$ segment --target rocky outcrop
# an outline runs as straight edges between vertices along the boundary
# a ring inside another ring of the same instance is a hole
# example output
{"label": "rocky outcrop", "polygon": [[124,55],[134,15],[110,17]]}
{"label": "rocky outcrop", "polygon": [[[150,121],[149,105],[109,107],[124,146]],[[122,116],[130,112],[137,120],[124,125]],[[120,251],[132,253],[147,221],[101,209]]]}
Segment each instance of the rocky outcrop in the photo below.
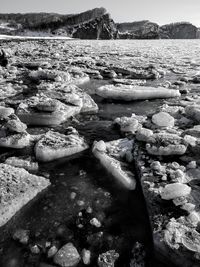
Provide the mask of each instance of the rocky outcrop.
{"label": "rocky outcrop", "polygon": [[158,39],[159,37],[159,25],[155,23],[146,20],[144,21],[140,21],[129,23],[121,23],[117,24],[117,28],[119,32],[117,36],[121,39]]}
{"label": "rocky outcrop", "polygon": [[178,23],[173,23],[161,26],[159,34],[162,39],[196,39],[197,37],[198,28],[192,24],[188,22],[182,22]]}
{"label": "rocky outcrop", "polygon": [[106,14],[93,20],[78,26],[72,29],[73,30],[72,37],[76,38],[85,39],[115,39],[117,35],[117,33],[114,21],[111,18],[109,14]]}
{"label": "rocky outcrop", "polygon": [[3,21],[7,26],[7,28],[3,27],[3,33],[0,26],[0,33],[13,35],[17,34],[21,35],[26,35],[26,31],[42,31],[45,33],[57,35],[63,35],[76,38],[85,39],[111,39],[115,38],[117,33],[114,21],[110,17],[105,8],[96,8],[91,10],[77,14],[71,15],[66,15],[47,13],[38,13],[16,14],[0,14],[0,21]]}

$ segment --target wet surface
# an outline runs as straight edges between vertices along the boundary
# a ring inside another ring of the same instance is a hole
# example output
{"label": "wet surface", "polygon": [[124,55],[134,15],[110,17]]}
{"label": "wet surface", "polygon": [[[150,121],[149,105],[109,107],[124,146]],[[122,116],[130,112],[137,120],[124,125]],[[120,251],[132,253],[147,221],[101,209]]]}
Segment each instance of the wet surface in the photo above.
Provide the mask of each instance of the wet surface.
{"label": "wet surface", "polygon": [[[2,243],[1,250],[0,266],[4,267],[28,267],[39,266],[39,262],[45,261],[51,263],[52,261],[45,258],[44,254],[31,256],[27,248],[12,240],[11,235],[17,228],[30,229],[33,243],[40,243],[48,240],[52,242],[59,242],[60,246],[72,240],[80,252],[83,248],[88,248],[94,251],[95,258],[90,266],[96,266],[94,262],[98,254],[109,249],[115,249],[119,251],[120,257],[116,265],[120,267],[128,267],[130,263],[131,251],[135,241],[139,241],[145,245],[147,256],[147,266],[164,266],[153,262],[153,249],[151,231],[145,203],[139,183],[136,191],[127,191],[123,189],[104,171],[96,160],[91,155],[91,150],[77,157],[64,159],[48,164],[40,164],[39,174],[49,177],[52,184],[42,196],[21,212],[13,221],[8,230],[10,236]],[[116,117],[129,116],[133,113],[140,115],[150,115],[155,112],[158,107],[163,104],[164,100],[141,101],[126,103],[112,102],[106,101],[94,95],[95,88],[112,82],[108,80],[93,80],[81,87],[90,93],[99,107],[98,115],[80,117],[78,122],[74,122],[75,127],[86,139],[90,145],[96,140],[110,141],[121,138],[120,133],[112,127],[112,122]],[[176,67],[189,68],[192,58],[178,59],[176,54],[174,59],[169,49],[178,50],[178,45],[172,42],[166,43],[164,53],[158,50],[163,46],[156,41],[149,43],[144,42],[141,48],[137,42],[133,43],[136,50],[133,57],[129,52],[130,42],[121,54],[113,55],[113,63],[116,59],[133,65],[145,63],[145,55],[150,57],[146,63],[161,62],[163,66],[171,63],[171,68],[176,61]],[[102,223],[102,228],[98,229],[92,227],[86,222],[83,229],[77,226],[82,223],[80,217],[88,217],[99,217]],[[173,74],[164,79],[173,82],[180,78],[181,74]],[[152,43],[156,44],[156,50],[152,50],[157,57],[149,56],[148,51],[152,48]],[[165,80],[148,81],[147,85],[156,86]],[[97,51],[108,49],[103,43],[98,42]],[[2,154],[16,155],[14,151],[1,150]],[[103,231],[104,235],[97,244],[93,241],[98,240],[98,233]],[[39,133],[41,129],[31,128],[28,132]],[[82,49],[77,43],[77,55],[82,54]],[[186,48],[182,49],[180,55],[187,54],[188,42]],[[195,42],[195,48],[192,52],[192,56],[200,45]],[[84,52],[90,54],[91,47],[89,46]],[[88,208],[92,208],[92,214],[85,212]],[[107,58],[107,54],[99,53],[103,58]],[[199,69],[199,65],[195,65],[195,71]],[[135,166],[131,166],[133,173]],[[78,216],[81,211],[83,216]],[[60,128],[65,128],[65,124]],[[118,46],[122,45],[119,41]],[[0,235],[2,240],[4,236]]]}

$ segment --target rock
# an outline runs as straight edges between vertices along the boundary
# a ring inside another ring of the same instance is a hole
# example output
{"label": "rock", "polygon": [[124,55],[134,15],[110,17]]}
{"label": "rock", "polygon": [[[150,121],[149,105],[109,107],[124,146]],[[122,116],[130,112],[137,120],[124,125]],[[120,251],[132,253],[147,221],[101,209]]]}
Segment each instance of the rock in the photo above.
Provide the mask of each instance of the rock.
{"label": "rock", "polygon": [[15,231],[13,235],[13,239],[16,240],[25,245],[28,244],[30,232],[29,230],[19,229]]}
{"label": "rock", "polygon": [[12,114],[14,114],[14,109],[0,106],[0,119],[6,119],[8,117]]}
{"label": "rock", "polygon": [[2,48],[0,51],[0,66],[5,67],[8,65],[8,59],[4,50]]}
{"label": "rock", "polygon": [[19,133],[23,133],[26,132],[27,127],[26,124],[25,124],[19,120],[13,119],[9,120],[8,121],[5,125],[6,128],[13,132]]}
{"label": "rock", "polygon": [[152,122],[156,125],[160,127],[173,127],[175,122],[173,117],[167,113],[165,112],[160,112],[152,116]]}
{"label": "rock", "polygon": [[36,245],[34,245],[30,247],[30,249],[31,253],[35,254],[39,254],[40,252],[40,250],[38,246]]}
{"label": "rock", "polygon": [[100,254],[98,258],[98,266],[101,267],[114,267],[115,263],[115,261],[119,258],[119,254],[114,251],[116,250],[111,250],[104,253]]}
{"label": "rock", "polygon": [[34,172],[38,171],[38,169],[39,167],[37,162],[33,162],[31,158],[32,157],[24,158],[14,157],[10,157],[6,159],[5,163],[12,166],[26,169],[28,171]]}
{"label": "rock", "polygon": [[148,153],[152,155],[160,155],[164,156],[175,155],[182,155],[186,152],[187,148],[187,146],[183,139],[184,138],[182,138],[175,134],[161,133],[156,133],[158,134],[153,134],[148,140],[148,144],[146,144],[146,148]]}
{"label": "rock", "polygon": [[57,132],[49,131],[36,143],[35,148],[35,155],[37,160],[39,161],[46,162],[69,156],[83,151],[87,149],[88,147],[83,138],[79,136],[77,132],[75,133],[70,133],[67,135],[61,134]]}
{"label": "rock", "polygon": [[82,258],[83,262],[85,265],[89,265],[91,260],[91,252],[89,250],[85,249],[83,249],[81,255],[82,253]]}
{"label": "rock", "polygon": [[148,142],[148,139],[153,135],[153,131],[145,128],[142,128],[138,130],[136,134],[136,139],[139,140],[137,141]]}
{"label": "rock", "polygon": [[40,176],[33,175],[29,173],[25,170],[21,168],[17,168],[6,164],[0,164],[0,187],[1,191],[0,208],[0,226],[4,225],[7,222],[14,216],[17,211],[18,211],[26,204],[31,200],[40,192],[50,185],[50,182],[46,179]]}
{"label": "rock", "polygon": [[175,23],[168,24],[161,26],[159,32],[161,39],[196,39],[197,37],[197,27],[188,22],[179,22]]}
{"label": "rock", "polygon": [[48,258],[52,258],[58,251],[58,248],[54,245],[51,247],[50,247],[47,253]]}
{"label": "rock", "polygon": [[191,191],[191,187],[187,186],[189,185],[178,183],[171,183],[173,184],[169,184],[164,187],[161,192],[161,198],[167,200],[176,199],[174,198],[183,197],[189,195]]}
{"label": "rock", "polygon": [[93,218],[90,220],[90,224],[98,228],[101,227],[101,223],[97,218]]}
{"label": "rock", "polygon": [[143,20],[145,21],[140,21],[125,23],[119,23],[117,24],[117,28],[119,32],[119,39],[159,39],[159,25],[155,23],[151,22],[147,20]]}
{"label": "rock", "polygon": [[149,99],[170,98],[175,97],[179,97],[180,95],[179,91],[175,90],[172,90],[160,87],[156,88],[155,87],[141,86],[121,85],[116,86],[112,85],[106,85],[100,87],[96,89],[96,94],[104,98],[109,99],[127,101],[142,100]]}
{"label": "rock", "polygon": [[68,243],[62,247],[56,254],[54,257],[54,263],[55,263],[62,267],[73,267],[77,266],[81,259],[79,254],[77,250],[72,243]]}
{"label": "rock", "polygon": [[78,26],[77,26],[73,28],[73,33],[72,37],[74,38],[87,39],[115,39],[117,35],[117,33],[116,28],[114,22],[111,18],[109,14],[103,14],[103,15],[94,19],[83,24],[82,27]]}

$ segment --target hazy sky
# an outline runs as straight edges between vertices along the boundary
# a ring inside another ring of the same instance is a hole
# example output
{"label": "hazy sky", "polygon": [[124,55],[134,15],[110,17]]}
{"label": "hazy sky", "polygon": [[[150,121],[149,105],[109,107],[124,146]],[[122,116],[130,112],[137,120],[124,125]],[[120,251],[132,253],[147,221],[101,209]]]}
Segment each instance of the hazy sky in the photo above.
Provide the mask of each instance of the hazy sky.
{"label": "hazy sky", "polygon": [[162,24],[179,21],[188,21],[200,27],[200,0],[70,0],[72,1],[66,0],[0,0],[0,13],[37,12],[51,12],[69,14],[74,13],[78,13],[90,9],[97,7],[105,7],[111,14],[113,19],[117,22],[124,22],[140,20],[146,19]]}

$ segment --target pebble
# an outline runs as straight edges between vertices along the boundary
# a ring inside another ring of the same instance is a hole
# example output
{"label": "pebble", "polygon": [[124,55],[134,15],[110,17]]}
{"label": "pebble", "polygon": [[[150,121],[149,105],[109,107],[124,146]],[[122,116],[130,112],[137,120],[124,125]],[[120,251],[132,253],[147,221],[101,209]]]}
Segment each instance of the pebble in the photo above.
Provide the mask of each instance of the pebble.
{"label": "pebble", "polygon": [[50,258],[54,256],[58,251],[58,248],[56,246],[52,246],[48,251],[47,254],[48,258]]}
{"label": "pebble", "polygon": [[82,256],[83,263],[86,265],[89,265],[91,260],[91,252],[89,250],[85,249],[83,249],[81,254]]}
{"label": "pebble", "polygon": [[17,229],[13,235],[13,239],[15,240],[19,240],[18,241],[23,244],[28,244],[30,232],[29,230],[19,229],[18,230]]}
{"label": "pebble", "polygon": [[90,220],[90,224],[98,228],[101,227],[101,223],[97,218],[93,218]]}
{"label": "pebble", "polygon": [[31,253],[35,254],[39,254],[40,252],[40,250],[38,246],[36,245],[30,247]]}
{"label": "pebble", "polygon": [[77,265],[80,261],[80,256],[77,250],[72,243],[68,243],[65,245],[55,254],[54,259],[54,263],[55,263],[62,267],[73,267],[77,266]]}

